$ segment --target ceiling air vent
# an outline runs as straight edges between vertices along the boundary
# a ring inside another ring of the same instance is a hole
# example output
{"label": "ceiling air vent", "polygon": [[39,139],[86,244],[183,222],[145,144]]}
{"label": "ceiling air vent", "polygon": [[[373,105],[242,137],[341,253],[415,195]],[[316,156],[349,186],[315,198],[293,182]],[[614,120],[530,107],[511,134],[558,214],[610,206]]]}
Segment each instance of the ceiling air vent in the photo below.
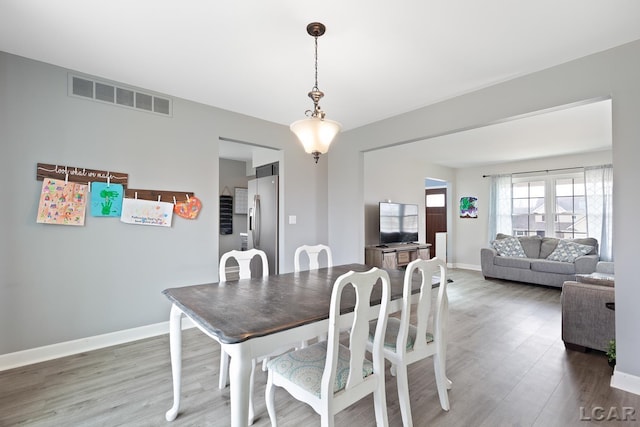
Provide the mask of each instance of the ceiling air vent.
{"label": "ceiling air vent", "polygon": [[68,81],[68,92],[69,96],[85,98],[100,102],[124,107],[136,110],[140,110],[166,116],[172,116],[172,99],[148,93],[141,92],[135,89],[94,79],[84,76],[80,76],[69,74]]}

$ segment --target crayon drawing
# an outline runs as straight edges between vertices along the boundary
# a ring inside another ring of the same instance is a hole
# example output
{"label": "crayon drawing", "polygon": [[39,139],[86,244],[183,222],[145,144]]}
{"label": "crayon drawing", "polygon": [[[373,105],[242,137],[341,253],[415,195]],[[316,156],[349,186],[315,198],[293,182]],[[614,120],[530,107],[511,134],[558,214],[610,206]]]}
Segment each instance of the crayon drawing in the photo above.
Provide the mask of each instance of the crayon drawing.
{"label": "crayon drawing", "polygon": [[86,208],[86,201],[88,186],[83,184],[68,182],[63,180],[44,178],[38,208],[37,223],[68,225],[73,225],[80,226],[84,225]]}
{"label": "crayon drawing", "polygon": [[140,225],[144,225],[170,227],[171,225],[174,207],[172,203],[160,202],[146,200],[123,198],[122,208],[121,221],[125,223]]}

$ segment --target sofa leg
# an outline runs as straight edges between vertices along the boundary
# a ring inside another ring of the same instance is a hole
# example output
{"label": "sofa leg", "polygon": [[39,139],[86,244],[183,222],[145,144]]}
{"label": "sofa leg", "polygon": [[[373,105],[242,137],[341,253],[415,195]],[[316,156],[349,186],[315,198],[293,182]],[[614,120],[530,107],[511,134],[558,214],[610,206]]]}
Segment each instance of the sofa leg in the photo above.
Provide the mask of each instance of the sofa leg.
{"label": "sofa leg", "polygon": [[586,347],[572,343],[564,342],[565,348],[568,350],[576,351],[584,353],[588,350]]}

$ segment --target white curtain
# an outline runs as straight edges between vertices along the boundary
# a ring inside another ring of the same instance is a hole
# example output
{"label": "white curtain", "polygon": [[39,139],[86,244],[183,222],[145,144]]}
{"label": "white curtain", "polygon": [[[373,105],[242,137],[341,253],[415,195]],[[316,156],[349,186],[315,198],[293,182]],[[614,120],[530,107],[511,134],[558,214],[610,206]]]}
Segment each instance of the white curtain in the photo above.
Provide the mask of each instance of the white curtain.
{"label": "white curtain", "polygon": [[587,231],[589,236],[598,239],[600,259],[606,261],[613,261],[612,232],[612,216],[613,180],[613,169],[612,165],[597,166],[585,168],[585,185],[586,205],[588,222]]}
{"label": "white curtain", "polygon": [[499,175],[491,176],[490,194],[488,218],[489,219],[488,234],[488,241],[490,242],[495,239],[497,233],[512,234],[512,181],[510,173],[509,175]]}

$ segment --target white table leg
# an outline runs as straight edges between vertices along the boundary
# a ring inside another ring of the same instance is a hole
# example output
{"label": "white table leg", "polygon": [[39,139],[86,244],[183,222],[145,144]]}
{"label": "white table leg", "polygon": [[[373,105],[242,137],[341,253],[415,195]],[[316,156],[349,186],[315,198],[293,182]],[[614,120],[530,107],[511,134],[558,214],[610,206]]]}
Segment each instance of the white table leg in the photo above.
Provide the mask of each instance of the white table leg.
{"label": "white table leg", "polygon": [[250,422],[249,418],[250,412],[249,408],[250,404],[251,378],[253,362],[248,350],[244,348],[243,343],[234,346],[234,351],[228,351],[231,356],[229,372],[230,374],[230,395],[231,427],[246,427]]}
{"label": "white table leg", "polygon": [[181,381],[181,345],[182,341],[181,328],[181,320],[183,312],[173,303],[170,314],[170,349],[172,370],[173,388],[173,396],[174,402],[172,408],[166,412],[165,416],[167,421],[173,421],[176,417],[178,413],[180,401]]}

